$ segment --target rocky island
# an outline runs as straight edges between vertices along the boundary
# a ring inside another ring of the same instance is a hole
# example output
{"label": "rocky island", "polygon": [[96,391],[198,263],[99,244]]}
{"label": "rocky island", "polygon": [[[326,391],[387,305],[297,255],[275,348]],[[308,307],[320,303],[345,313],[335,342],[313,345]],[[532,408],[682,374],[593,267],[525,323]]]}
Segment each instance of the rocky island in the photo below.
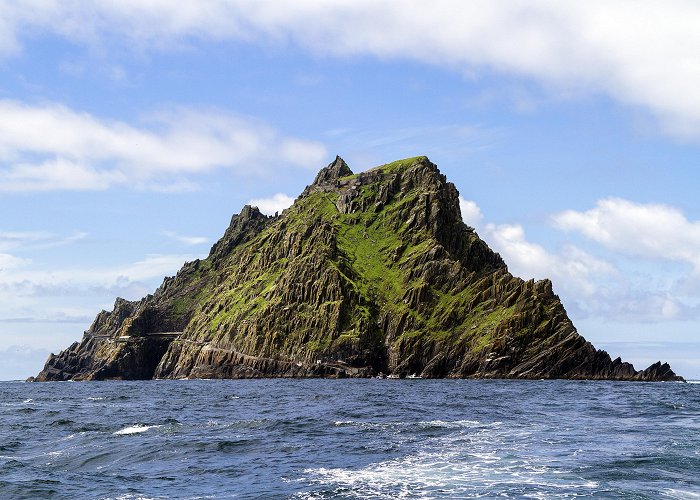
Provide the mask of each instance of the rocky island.
{"label": "rocky island", "polygon": [[426,157],[405,159],[354,175],[340,157],[321,171],[290,208],[272,218],[261,214],[256,207],[244,206],[206,258],[189,263],[140,302],[117,299],[113,310],[100,312],[81,340],[49,359],[35,381],[170,378],[335,377],[369,377],[378,375],[463,378],[582,379],[658,381],[683,380],[666,364],[656,363],[642,371],[595,348],[577,332],[549,280],[525,281],[510,274],[505,263],[462,221],[457,190]]}

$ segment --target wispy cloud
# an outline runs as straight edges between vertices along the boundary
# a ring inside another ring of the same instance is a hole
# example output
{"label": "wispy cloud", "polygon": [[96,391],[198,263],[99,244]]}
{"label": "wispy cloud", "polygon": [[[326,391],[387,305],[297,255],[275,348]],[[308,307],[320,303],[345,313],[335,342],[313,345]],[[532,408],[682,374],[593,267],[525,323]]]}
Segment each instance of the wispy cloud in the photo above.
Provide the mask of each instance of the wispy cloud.
{"label": "wispy cloud", "polygon": [[84,239],[88,236],[88,233],[82,232],[78,232],[65,236],[60,236],[47,231],[25,231],[21,232],[5,231],[0,231],[0,251],[5,250],[10,250],[19,248],[23,250],[40,248],[42,249],[49,248],[71,244]]}
{"label": "wispy cloud", "polygon": [[669,132],[684,137],[700,137],[700,4],[681,0],[641,3],[637,0],[569,2],[528,2],[521,0],[487,1],[434,0],[426,10],[424,2],[379,0],[279,2],[274,0],[204,0],[174,7],[171,2],[132,0],[93,3],[88,9],[80,0],[46,0],[30,4],[7,1],[0,2],[0,55],[20,54],[24,37],[44,31],[81,44],[107,46],[125,43],[140,50],[169,50],[201,40],[286,44],[290,42],[314,52],[335,56],[370,55],[380,58],[411,59],[474,75],[486,70],[528,78],[542,84],[542,88],[582,92],[602,92],[626,104],[644,107],[657,115]]}
{"label": "wispy cloud", "polygon": [[111,267],[87,267],[59,269],[45,271],[19,266],[12,266],[0,271],[0,292],[22,296],[41,296],[66,293],[91,293],[97,290],[113,292],[123,291],[134,285],[161,279],[167,275],[173,275],[187,261],[195,260],[198,256],[189,254],[185,255],[172,255],[154,254],[133,263]]}
{"label": "wispy cloud", "polygon": [[0,286],[2,286],[2,279],[3,273],[9,270],[29,266],[32,260],[8,253],[10,250],[14,253],[40,249],[47,249],[71,244],[81,240],[87,237],[87,233],[79,232],[66,236],[59,236],[46,231],[26,231],[22,232],[0,231]]}
{"label": "wispy cloud", "polygon": [[251,164],[260,169],[280,168],[287,166],[307,168],[320,163],[326,154],[320,143],[284,136],[261,121],[213,112],[205,112],[182,108],[155,114],[137,125],[103,119],[56,104],[31,105],[3,99],[0,103],[0,191],[95,190],[104,190],[116,185],[159,190],[188,190],[194,187],[188,175],[226,168],[240,174],[249,173]]}
{"label": "wispy cloud", "polygon": [[52,238],[52,233],[40,231],[33,232],[21,231],[23,232],[0,231],[0,250],[5,250],[28,244],[31,244]]}
{"label": "wispy cloud", "polygon": [[174,240],[189,246],[201,245],[207,243],[209,240],[209,238],[197,236],[191,236],[181,235],[175,232],[171,231],[163,231],[162,234]]}
{"label": "wispy cloud", "polygon": [[379,164],[384,161],[392,161],[398,157],[408,157],[426,154],[434,159],[444,154],[451,156],[461,155],[492,148],[506,137],[503,129],[494,127],[490,128],[475,124],[433,124],[424,126],[385,128],[365,127],[361,129],[337,128],[327,130],[324,135],[340,149],[352,168],[353,164]]}
{"label": "wispy cloud", "polygon": [[[88,325],[99,309],[95,304],[111,304],[117,296],[132,300],[139,299],[155,289],[165,276],[174,275],[186,261],[191,261],[202,255],[150,255],[134,262],[113,266],[91,266],[41,270],[24,262],[10,266],[0,266],[0,322],[19,324],[31,323],[72,324],[78,323]],[[5,258],[0,253],[0,265]],[[7,329],[0,328],[0,333]]]}

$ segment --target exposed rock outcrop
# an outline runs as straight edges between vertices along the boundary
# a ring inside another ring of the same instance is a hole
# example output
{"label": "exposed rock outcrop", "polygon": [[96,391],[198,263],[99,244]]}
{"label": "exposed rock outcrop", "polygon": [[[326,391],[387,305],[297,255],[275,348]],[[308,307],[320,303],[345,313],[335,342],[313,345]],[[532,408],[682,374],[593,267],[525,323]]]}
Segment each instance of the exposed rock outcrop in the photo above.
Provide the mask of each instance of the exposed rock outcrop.
{"label": "exposed rock outcrop", "polygon": [[267,217],[247,205],[232,221],[223,238],[213,246],[207,259],[186,264],[175,278],[167,278],[156,292],[135,303],[118,299],[112,312],[101,312],[81,341],[49,360],[35,380],[97,379],[299,377],[366,377],[382,373],[400,376],[641,380],[681,380],[667,364],[657,363],[642,371],[597,349],[577,333],[549,280],[525,281],[510,274],[504,262],[461,220],[458,191],[425,156],[390,163],[355,175],[340,157],[322,170],[291,207],[278,217]]}

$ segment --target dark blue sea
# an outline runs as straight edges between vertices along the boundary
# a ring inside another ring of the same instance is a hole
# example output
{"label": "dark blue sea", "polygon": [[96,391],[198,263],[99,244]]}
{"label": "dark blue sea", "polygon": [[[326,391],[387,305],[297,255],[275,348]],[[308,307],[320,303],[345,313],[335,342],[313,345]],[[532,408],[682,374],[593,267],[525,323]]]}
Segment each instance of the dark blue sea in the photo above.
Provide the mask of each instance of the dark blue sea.
{"label": "dark blue sea", "polygon": [[327,499],[408,498],[571,498],[700,498],[700,384],[543,381],[405,380],[256,380],[220,381],[174,381],[51,383],[0,382],[0,499],[64,498],[68,499],[255,498]]}

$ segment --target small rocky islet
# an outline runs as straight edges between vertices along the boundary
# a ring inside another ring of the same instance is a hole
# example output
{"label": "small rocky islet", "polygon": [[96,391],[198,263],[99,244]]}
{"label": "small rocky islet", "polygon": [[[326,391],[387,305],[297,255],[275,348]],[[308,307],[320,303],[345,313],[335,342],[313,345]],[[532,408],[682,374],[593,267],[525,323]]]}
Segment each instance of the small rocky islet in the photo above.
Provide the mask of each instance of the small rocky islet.
{"label": "small rocky islet", "polygon": [[667,364],[658,362],[641,371],[595,347],[579,335],[548,280],[526,281],[510,274],[504,261],[461,219],[458,191],[427,157],[409,158],[354,174],[340,156],[320,172],[289,209],[270,218],[251,205],[243,208],[205,259],[186,263],[176,276],[167,278],[154,293],[136,302],[117,298],[113,311],[101,311],[81,340],[57,355],[52,354],[34,381],[207,378],[416,376],[434,378],[596,379],[601,380],[683,381]]}

